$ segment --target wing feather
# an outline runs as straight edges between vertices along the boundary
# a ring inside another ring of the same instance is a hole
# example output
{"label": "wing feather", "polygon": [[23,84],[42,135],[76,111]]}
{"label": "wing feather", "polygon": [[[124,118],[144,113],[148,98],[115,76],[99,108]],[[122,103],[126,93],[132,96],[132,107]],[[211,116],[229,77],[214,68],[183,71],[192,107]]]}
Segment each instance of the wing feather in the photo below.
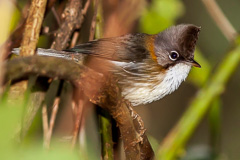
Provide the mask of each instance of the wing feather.
{"label": "wing feather", "polygon": [[145,44],[145,37],[149,35],[146,34],[140,33],[136,34],[130,34],[123,36],[120,37],[106,38],[101,39],[92,41],[86,43],[80,44],[70,49],[64,51],[71,52],[75,54],[90,54],[90,55],[98,57],[115,61],[126,62],[140,62],[148,56],[149,56],[149,52],[146,47]]}

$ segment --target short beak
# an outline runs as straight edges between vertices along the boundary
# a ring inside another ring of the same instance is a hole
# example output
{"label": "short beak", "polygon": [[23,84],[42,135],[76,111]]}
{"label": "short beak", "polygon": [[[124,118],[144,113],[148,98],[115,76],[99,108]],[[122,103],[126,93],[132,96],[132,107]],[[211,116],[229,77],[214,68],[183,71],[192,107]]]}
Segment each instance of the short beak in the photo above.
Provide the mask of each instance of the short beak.
{"label": "short beak", "polygon": [[195,67],[201,68],[201,65],[193,59],[186,62],[190,63],[189,64]]}

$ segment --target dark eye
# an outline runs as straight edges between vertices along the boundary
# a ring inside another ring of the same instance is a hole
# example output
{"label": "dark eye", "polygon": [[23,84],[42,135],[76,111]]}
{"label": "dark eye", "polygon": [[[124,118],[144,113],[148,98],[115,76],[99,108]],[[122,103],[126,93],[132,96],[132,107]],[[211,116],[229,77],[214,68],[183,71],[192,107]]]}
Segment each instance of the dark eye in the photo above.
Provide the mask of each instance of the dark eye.
{"label": "dark eye", "polygon": [[171,51],[170,56],[169,54],[169,58],[173,61],[175,61],[179,56],[178,52],[176,51]]}

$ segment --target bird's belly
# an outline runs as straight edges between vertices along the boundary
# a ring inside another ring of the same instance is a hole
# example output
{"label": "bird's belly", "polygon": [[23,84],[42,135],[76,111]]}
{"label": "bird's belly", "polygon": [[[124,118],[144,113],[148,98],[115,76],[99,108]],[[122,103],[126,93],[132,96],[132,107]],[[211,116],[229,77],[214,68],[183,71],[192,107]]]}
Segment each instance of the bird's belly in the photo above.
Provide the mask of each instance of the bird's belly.
{"label": "bird's belly", "polygon": [[175,90],[176,89],[172,88],[172,85],[164,84],[164,82],[160,82],[157,84],[153,84],[155,85],[143,83],[134,83],[131,87],[123,88],[122,94],[124,97],[125,98],[131,102],[133,106],[137,106],[137,105],[150,103],[157,100],[161,99],[161,98]]}

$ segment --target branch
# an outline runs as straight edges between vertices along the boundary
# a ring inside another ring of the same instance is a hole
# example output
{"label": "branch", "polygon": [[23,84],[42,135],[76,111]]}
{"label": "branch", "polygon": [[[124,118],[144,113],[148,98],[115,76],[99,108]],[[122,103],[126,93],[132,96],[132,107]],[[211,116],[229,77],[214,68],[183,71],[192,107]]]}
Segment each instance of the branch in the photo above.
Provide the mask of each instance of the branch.
{"label": "branch", "polygon": [[82,9],[82,1],[80,0],[70,0],[67,5],[62,15],[62,18],[64,18],[64,21],[58,30],[54,41],[52,44],[51,48],[53,48],[57,50],[61,50],[66,48],[70,37],[73,32],[82,22],[81,20],[82,12],[81,7]]}
{"label": "branch", "polygon": [[[100,27],[102,28],[102,26],[99,26],[100,24],[98,21],[98,24],[97,24],[96,19],[97,19],[97,15],[101,16],[101,17],[103,16],[99,14],[102,14],[100,13],[101,11],[100,6],[102,5],[99,5],[99,0],[95,0],[94,9],[93,17],[92,20],[90,28],[89,41],[92,41],[94,38],[96,28],[96,24],[97,25]],[[102,35],[98,37],[95,37],[98,39],[102,37]]]}
{"label": "branch", "polygon": [[[5,66],[7,71],[5,75],[5,82],[11,79],[14,80],[15,78],[15,80],[31,75],[37,75],[44,76],[52,78],[59,77],[57,78],[64,79],[70,81],[74,84],[76,80],[78,80],[84,67],[70,61],[63,59],[52,57],[36,56],[32,56],[30,57],[19,57],[7,62]],[[56,71],[56,66],[58,66],[58,68]]]}
{"label": "branch", "polygon": [[201,89],[193,101],[188,109],[182,117],[178,123],[172,130],[165,139],[159,150],[157,155],[158,159],[172,159],[177,156],[177,152],[182,148],[189,139],[189,138],[193,133],[195,129],[200,122],[203,116],[209,108],[211,103],[214,99],[216,97],[223,93],[226,84],[237,67],[240,62],[240,43],[238,43],[237,46],[224,57],[222,62],[209,82]]}
{"label": "branch", "polygon": [[218,5],[215,0],[202,0],[202,1],[210,15],[211,15],[213,19],[216,23],[217,25],[228,40],[228,41],[232,41],[235,40],[236,36],[237,36],[237,32],[236,31],[224,14]]}
{"label": "branch", "polygon": [[29,11],[28,16],[25,27],[24,32],[23,41],[22,39],[20,54],[22,56],[27,56],[34,55],[38,40],[39,39],[39,35],[41,28],[46,7],[47,1],[48,0],[33,0]]}
{"label": "branch", "polygon": [[44,136],[43,141],[43,143],[45,148],[49,149],[49,144],[51,143],[48,143],[48,138],[49,128],[48,121],[47,110],[47,106],[45,105],[43,105],[42,110],[42,116],[43,130],[43,138]]}
{"label": "branch", "polygon": [[[154,155],[153,151],[145,133],[145,128],[144,130],[143,124],[139,117],[135,115],[131,108],[131,104],[129,103],[121,97],[121,91],[116,84],[118,83],[116,78],[108,74],[101,74],[97,74],[92,71],[88,71],[81,75],[81,81],[79,81],[79,85],[91,102],[98,105],[107,110],[114,119],[115,119],[120,130],[122,139],[124,144],[124,148],[126,156],[126,159],[152,159]],[[105,65],[97,64],[97,60],[95,59],[94,63],[92,62],[98,69],[101,73],[105,69],[101,67],[107,67],[107,62],[100,62]]]}
{"label": "branch", "polygon": [[[81,12],[83,14],[79,15],[78,19],[79,23],[76,27],[76,28],[80,29],[86,15],[89,7],[90,5],[90,1],[92,0],[87,0],[87,1],[84,6]],[[79,31],[75,31],[73,35],[73,37],[71,41],[70,48],[72,48],[76,45],[78,37],[79,37]]]}
{"label": "branch", "polygon": [[[59,98],[56,98],[54,102],[52,111],[51,116],[48,127],[48,131],[46,135],[46,138],[43,139],[45,140],[44,143],[46,148],[49,149],[50,147],[50,143],[52,135],[53,129],[55,122],[59,106]],[[46,107],[46,105],[43,106]],[[46,112],[47,114],[47,111]],[[47,122],[48,124],[48,121]]]}
{"label": "branch", "polygon": [[82,123],[83,117],[84,107],[86,107],[86,100],[85,100],[83,92],[80,90],[75,90],[74,97],[72,103],[72,111],[74,116],[74,120],[73,135],[71,145],[72,148],[74,148],[77,141],[77,139],[79,135],[79,133],[83,126],[81,125]]}
{"label": "branch", "polygon": [[[81,65],[76,64],[71,61],[59,58],[51,57],[31,56],[33,57],[24,57],[16,58],[10,61],[5,64],[6,70],[5,82],[10,79],[14,80],[22,78],[34,74],[32,75],[46,76],[46,77],[63,79],[71,82],[75,87],[75,89],[79,89],[83,91],[90,101],[108,110],[111,115],[116,121],[120,129],[122,138],[124,143],[124,147],[127,159],[137,159],[135,158],[152,159],[153,157],[153,152],[151,147],[145,134],[145,130],[139,117],[137,118],[132,110],[130,110],[131,106],[128,102],[122,99],[120,90],[117,85],[116,87],[117,81],[114,77],[105,76],[102,74],[94,71]],[[56,71],[56,66],[59,68]]]}

